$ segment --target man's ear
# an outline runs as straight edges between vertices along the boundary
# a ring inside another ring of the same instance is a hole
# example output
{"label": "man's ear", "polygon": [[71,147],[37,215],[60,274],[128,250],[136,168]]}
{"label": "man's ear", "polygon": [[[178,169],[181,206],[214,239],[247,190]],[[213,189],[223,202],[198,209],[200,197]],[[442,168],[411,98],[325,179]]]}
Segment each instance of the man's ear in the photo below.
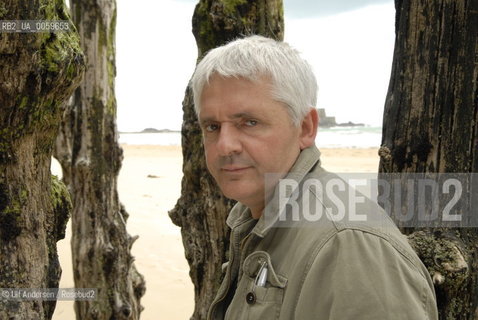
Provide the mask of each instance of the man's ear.
{"label": "man's ear", "polygon": [[301,125],[301,129],[299,139],[300,149],[302,150],[311,146],[314,145],[318,127],[319,119],[318,113],[316,108],[311,108],[309,112],[302,121]]}

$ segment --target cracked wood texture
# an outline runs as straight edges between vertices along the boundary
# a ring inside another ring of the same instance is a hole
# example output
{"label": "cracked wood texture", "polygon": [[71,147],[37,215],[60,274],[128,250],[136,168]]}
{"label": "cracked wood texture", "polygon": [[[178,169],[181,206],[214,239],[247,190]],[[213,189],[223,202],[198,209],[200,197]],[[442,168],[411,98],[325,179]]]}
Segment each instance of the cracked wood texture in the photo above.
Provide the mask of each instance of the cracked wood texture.
{"label": "cracked wood texture", "polygon": [[[50,166],[54,143],[64,111],[64,102],[79,84],[84,71],[84,57],[79,45],[79,36],[74,28],[68,32],[50,33],[0,33],[0,288],[58,288],[61,272],[57,252],[56,242],[63,238],[71,207],[69,196],[65,186],[55,177],[51,177]],[[0,3],[0,20],[68,20],[72,24],[63,1],[45,0],[20,1],[15,0],[5,0]],[[0,298],[0,319],[52,319],[56,301],[14,301]]]}
{"label": "cracked wood texture", "polygon": [[[401,172],[418,173],[478,173],[478,167],[478,19],[478,0],[426,0],[422,1],[396,0],[396,38],[392,72],[384,113],[380,168],[381,173]],[[478,228],[408,228],[401,228],[409,236],[409,240],[432,275],[437,295],[440,319],[478,319]],[[475,207],[473,214],[478,214]]]}
{"label": "cracked wood texture", "polygon": [[117,179],[123,157],[122,150],[118,143],[118,134],[116,124],[116,103],[114,84],[116,72],[115,59],[116,0],[72,0],[70,6],[74,21],[80,35],[81,45],[87,60],[85,77],[79,88],[75,91],[67,108],[66,115],[56,145],[55,156],[62,165],[64,180],[70,191],[73,203],[72,222],[72,243],[73,273],[76,288],[98,288],[97,299],[90,301],[75,301],[75,310],[77,319],[87,320],[128,319],[139,319],[142,308],[139,302],[145,291],[144,279],[136,270],[131,250],[132,244],[137,237],[132,237],[127,233],[126,226],[127,214],[119,200],[117,189]]}
{"label": "cracked wood texture", "polygon": [[[190,266],[190,276],[194,285],[195,295],[195,308],[191,319],[195,320],[206,319],[207,312],[221,281],[221,264],[227,260],[227,252],[229,241],[229,231],[226,226],[225,221],[233,202],[224,198],[206,168],[203,149],[201,132],[194,109],[192,92],[188,87],[183,103],[182,143],[183,157],[183,174],[181,196],[173,210],[169,214],[173,222],[181,228],[182,238],[185,250],[185,255]],[[198,60],[209,50],[245,35],[257,34],[281,40],[284,34],[283,5],[282,0],[201,0],[196,6],[192,20],[194,35],[197,43],[199,55]]]}

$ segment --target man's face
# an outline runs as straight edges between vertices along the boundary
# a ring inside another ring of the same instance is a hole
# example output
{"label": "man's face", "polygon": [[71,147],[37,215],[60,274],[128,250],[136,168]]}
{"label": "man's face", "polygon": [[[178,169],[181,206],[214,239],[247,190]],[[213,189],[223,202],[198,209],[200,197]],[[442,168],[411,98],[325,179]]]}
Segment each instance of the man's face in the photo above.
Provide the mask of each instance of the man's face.
{"label": "man's face", "polygon": [[300,152],[300,128],[293,125],[287,110],[283,104],[272,99],[270,82],[264,78],[257,82],[253,82],[239,78],[224,78],[214,74],[204,89],[201,98],[201,108],[199,118],[203,135],[207,166],[213,176],[226,197],[239,201],[249,207],[255,217],[261,214],[264,207],[265,194],[272,190],[265,190],[264,179],[266,173],[287,173],[294,163]]}

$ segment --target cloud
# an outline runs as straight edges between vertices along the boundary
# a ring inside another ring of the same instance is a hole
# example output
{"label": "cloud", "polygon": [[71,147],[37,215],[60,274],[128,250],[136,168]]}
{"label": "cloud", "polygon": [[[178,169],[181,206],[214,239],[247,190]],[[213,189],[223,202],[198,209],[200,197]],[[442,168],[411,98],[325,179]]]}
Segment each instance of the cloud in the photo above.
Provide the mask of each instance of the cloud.
{"label": "cloud", "polygon": [[[369,5],[393,3],[393,0],[283,0],[284,2],[285,15],[292,18],[305,18],[327,16],[336,14],[361,8]],[[174,0],[179,2],[198,3],[200,0]]]}
{"label": "cloud", "polygon": [[284,6],[285,14],[293,18],[303,18],[327,16],[336,14],[361,8],[369,5],[380,4],[393,3],[393,0],[284,0]]}

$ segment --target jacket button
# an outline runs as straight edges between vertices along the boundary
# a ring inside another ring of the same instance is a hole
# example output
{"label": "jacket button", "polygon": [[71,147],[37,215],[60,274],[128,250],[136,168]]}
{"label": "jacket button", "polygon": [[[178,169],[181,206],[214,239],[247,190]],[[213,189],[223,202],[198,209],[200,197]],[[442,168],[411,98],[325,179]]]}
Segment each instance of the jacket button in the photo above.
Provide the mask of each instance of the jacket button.
{"label": "jacket button", "polygon": [[248,294],[247,292],[246,298],[246,302],[251,305],[255,303],[256,301],[256,297],[254,293],[253,292],[249,292]]}

